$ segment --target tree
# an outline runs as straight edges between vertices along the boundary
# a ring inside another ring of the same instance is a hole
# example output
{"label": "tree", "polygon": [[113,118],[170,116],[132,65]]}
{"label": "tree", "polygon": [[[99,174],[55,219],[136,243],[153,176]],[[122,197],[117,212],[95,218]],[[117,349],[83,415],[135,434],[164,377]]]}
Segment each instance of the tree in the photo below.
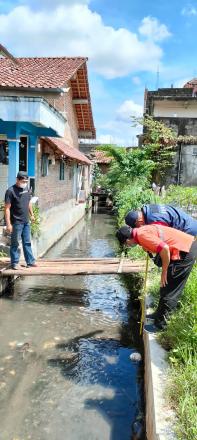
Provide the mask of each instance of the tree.
{"label": "tree", "polygon": [[154,162],[154,166],[152,176],[152,180],[159,184],[165,183],[165,177],[168,172],[173,165],[173,158],[175,154],[175,146],[177,145],[178,139],[172,129],[166,126],[164,123],[154,119],[150,116],[146,116],[142,119],[132,117],[133,125],[135,126],[140,124],[143,125],[144,131],[142,137],[142,146],[141,148],[146,150],[148,158]]}
{"label": "tree", "polygon": [[110,168],[108,174],[108,180],[111,184],[111,189],[117,190],[130,183],[137,178],[149,179],[151,175],[152,171],[154,167],[154,161],[148,158],[148,150],[139,148],[132,149],[128,149],[121,147],[116,147],[111,145],[107,145],[99,147],[99,150],[105,151],[107,156],[113,157]]}

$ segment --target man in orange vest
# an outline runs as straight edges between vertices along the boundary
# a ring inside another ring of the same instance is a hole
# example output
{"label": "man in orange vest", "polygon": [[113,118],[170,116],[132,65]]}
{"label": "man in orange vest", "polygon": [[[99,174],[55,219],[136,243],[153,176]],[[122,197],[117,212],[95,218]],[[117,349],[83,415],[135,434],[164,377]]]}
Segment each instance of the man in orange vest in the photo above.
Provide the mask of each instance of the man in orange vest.
{"label": "man in orange vest", "polygon": [[156,254],[160,256],[162,269],[161,276],[160,298],[157,310],[150,316],[154,321],[153,331],[162,330],[166,324],[166,320],[171,312],[177,307],[177,304],[192,268],[197,258],[197,242],[193,236],[173,228],[162,225],[154,224],[136,228],[132,228],[126,225],[122,227],[117,231],[116,236],[122,245],[132,246],[138,244],[146,251]]}

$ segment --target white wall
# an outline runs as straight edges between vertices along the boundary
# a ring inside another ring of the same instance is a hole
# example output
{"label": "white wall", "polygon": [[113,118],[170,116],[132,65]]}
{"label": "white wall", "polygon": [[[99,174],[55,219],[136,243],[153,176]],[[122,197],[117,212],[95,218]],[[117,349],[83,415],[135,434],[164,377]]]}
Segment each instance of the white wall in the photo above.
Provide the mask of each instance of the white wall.
{"label": "white wall", "polygon": [[42,255],[69,230],[84,216],[86,203],[81,203],[77,205],[75,200],[71,199],[60,205],[54,207],[42,213],[41,218],[41,235],[38,240],[33,240],[33,245],[34,253],[36,257]]}
{"label": "white wall", "polygon": [[66,123],[66,121],[59,112],[54,109],[45,101],[40,98],[26,97],[19,97],[15,98],[6,96],[0,96],[0,117],[3,121],[24,122],[29,122],[36,125],[41,126],[48,128],[52,128],[59,136],[63,137]]}
{"label": "white wall", "polygon": [[0,163],[0,201],[4,200],[5,192],[7,190],[8,186],[8,165],[7,165]]}
{"label": "white wall", "polygon": [[165,100],[165,99],[160,101],[155,99],[154,104],[154,116],[157,117],[174,117],[193,118],[197,118],[197,103],[189,100],[179,101]]}

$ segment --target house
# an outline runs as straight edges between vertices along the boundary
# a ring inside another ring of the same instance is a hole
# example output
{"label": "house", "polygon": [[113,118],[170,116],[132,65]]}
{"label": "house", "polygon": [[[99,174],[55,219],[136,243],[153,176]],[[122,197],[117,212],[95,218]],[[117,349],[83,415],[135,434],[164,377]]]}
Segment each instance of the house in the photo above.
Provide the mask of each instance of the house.
{"label": "house", "polygon": [[99,144],[94,144],[84,143],[80,142],[79,147],[80,151],[88,157],[92,162],[97,164],[99,169],[102,174],[106,174],[108,172],[112,159],[112,157],[107,156],[104,151],[98,150],[96,149],[101,145]]}
{"label": "house", "polygon": [[185,84],[183,88],[161,88],[156,91],[151,91],[145,90],[144,109],[144,113],[152,116],[156,119],[165,123],[169,127],[171,127],[178,137],[180,135],[180,140],[176,148],[176,154],[174,160],[174,164],[170,178],[170,183],[178,184],[182,184],[186,186],[190,186],[197,185],[197,79],[193,79]]}
{"label": "house", "polygon": [[37,243],[37,254],[42,254],[83,216],[85,212],[85,201],[90,189],[91,177],[90,173],[91,161],[79,151],[79,138],[94,139],[96,135],[93,118],[88,80],[87,63],[87,58],[76,57],[32,58],[11,58],[6,56],[0,59],[0,200],[3,199],[6,188],[14,183],[18,170],[26,171],[30,177],[30,186],[34,195],[38,197],[39,206],[41,217],[41,236]]}

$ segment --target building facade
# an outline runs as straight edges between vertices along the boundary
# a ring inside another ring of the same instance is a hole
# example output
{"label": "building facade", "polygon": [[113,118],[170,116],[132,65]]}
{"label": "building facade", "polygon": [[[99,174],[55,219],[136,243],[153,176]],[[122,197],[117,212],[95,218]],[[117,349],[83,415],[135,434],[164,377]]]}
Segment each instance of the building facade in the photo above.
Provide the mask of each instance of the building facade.
{"label": "building facade", "polygon": [[79,152],[79,138],[95,139],[95,133],[89,88],[86,58],[20,58],[10,59],[6,57],[0,59],[0,200],[3,200],[5,189],[15,183],[16,175],[19,170],[27,172],[30,178],[30,186],[38,201],[41,218],[41,235],[37,243],[37,254],[42,254],[83,216],[85,212],[85,201],[89,191],[91,162],[86,156]]}
{"label": "building facade", "polygon": [[[171,127],[177,136],[184,136],[185,140],[179,142],[176,148],[176,153],[174,159],[173,167],[167,183],[182,184],[185,186],[192,186],[197,185],[197,143],[195,139],[197,140],[197,78],[185,84],[184,88],[163,88],[156,91],[145,91],[145,106],[144,110],[145,114],[153,116],[156,119],[165,123],[169,127]],[[193,138],[189,139],[191,135]]]}

